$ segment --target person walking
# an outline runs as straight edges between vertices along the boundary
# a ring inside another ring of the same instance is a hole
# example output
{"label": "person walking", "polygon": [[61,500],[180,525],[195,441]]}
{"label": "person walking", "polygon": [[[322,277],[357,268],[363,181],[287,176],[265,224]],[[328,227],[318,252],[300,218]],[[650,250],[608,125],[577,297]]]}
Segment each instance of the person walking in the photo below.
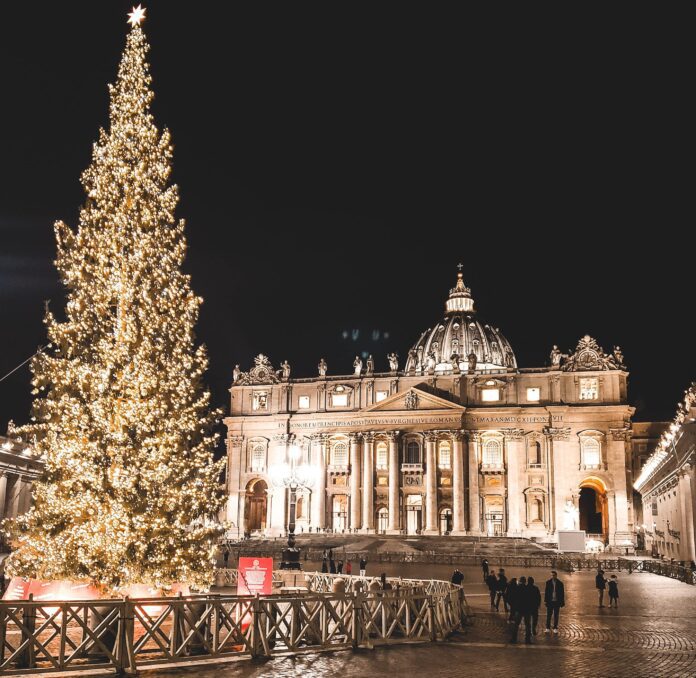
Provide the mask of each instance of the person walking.
{"label": "person walking", "polygon": [[333,557],[330,557],[329,562],[329,572],[332,574],[336,574],[336,565],[334,560]]}
{"label": "person walking", "polygon": [[525,576],[519,578],[515,594],[515,608],[511,642],[516,644],[518,636],[520,623],[524,620],[525,626],[525,643],[530,644],[532,641],[532,628],[531,615],[533,603],[532,600],[531,590],[527,584]]}
{"label": "person walking", "polygon": [[[547,609],[545,634],[549,633],[558,634],[558,624],[560,608],[565,605],[564,588],[563,582],[558,579],[557,575],[557,571],[553,570],[551,573],[551,578],[546,582],[545,589],[544,602]],[[551,629],[551,621],[553,615],[553,629]]]}
{"label": "person walking", "polygon": [[328,573],[328,565],[327,560],[328,559],[324,558],[322,560],[322,570],[321,568],[322,573]]}
{"label": "person walking", "polygon": [[611,608],[613,603],[614,608],[618,608],[618,600],[619,596],[618,585],[618,580],[616,575],[612,575],[608,583],[609,607]]}
{"label": "person walking", "polygon": [[455,569],[452,575],[451,579],[451,583],[457,585],[457,586],[461,586],[464,579],[464,574],[460,571],[457,569]]}
{"label": "person walking", "polygon": [[505,592],[507,588],[508,582],[506,575],[505,577],[504,569],[500,568],[498,575],[497,586],[495,603],[496,611],[499,611],[500,600],[503,599],[505,612],[509,611],[508,610],[507,602],[505,600]]}
{"label": "person walking", "polygon": [[225,548],[223,552],[223,564],[225,569],[229,568],[228,567],[228,564],[230,552],[229,548],[226,545]]}
{"label": "person walking", "polygon": [[339,560],[337,564],[337,574],[342,574],[343,572],[343,561],[341,560]]}
{"label": "person walking", "polygon": [[595,586],[598,591],[598,595],[599,607],[604,607],[603,600],[607,582],[606,578],[604,576],[604,571],[599,569],[595,579]]}
{"label": "person walking", "polygon": [[541,594],[539,589],[535,584],[534,578],[530,576],[527,581],[527,587],[529,591],[531,620],[532,628],[532,635],[536,636],[537,634],[539,611],[541,603]]}
{"label": "person walking", "polygon": [[486,579],[486,584],[489,590],[491,608],[496,607],[495,601],[497,590],[497,586],[498,582],[495,573],[490,573]]}
{"label": "person walking", "polygon": [[509,611],[508,620],[508,624],[513,624],[515,620],[515,615],[517,611],[517,603],[518,587],[517,578],[514,577],[509,580],[504,596],[504,600]]}
{"label": "person walking", "polygon": [[481,566],[483,575],[483,579],[484,583],[486,581],[489,574],[489,561],[485,558],[481,561]]}
{"label": "person walking", "polygon": [[359,562],[360,574],[362,577],[366,576],[366,569],[367,561],[365,557],[361,557],[361,558]]}
{"label": "person walking", "polygon": [[350,560],[348,560],[345,567],[345,574],[348,575],[352,575],[352,565]]}

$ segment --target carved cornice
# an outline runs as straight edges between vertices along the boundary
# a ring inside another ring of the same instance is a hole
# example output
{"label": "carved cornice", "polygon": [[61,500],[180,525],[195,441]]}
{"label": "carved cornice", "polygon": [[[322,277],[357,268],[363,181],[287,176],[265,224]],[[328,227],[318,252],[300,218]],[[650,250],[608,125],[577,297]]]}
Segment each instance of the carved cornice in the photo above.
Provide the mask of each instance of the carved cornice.
{"label": "carved cornice", "polygon": [[505,428],[501,430],[506,440],[515,441],[519,441],[524,440],[525,433],[523,429],[517,428]]}
{"label": "carved cornice", "polygon": [[330,437],[329,434],[325,433],[314,433],[316,434],[312,434],[311,439],[313,442],[318,442],[323,444],[327,443]]}
{"label": "carved cornice", "polygon": [[607,355],[601,346],[599,346],[596,340],[588,335],[586,335],[579,341],[575,350],[572,354],[567,356],[561,366],[561,370],[575,372],[583,371],[614,370],[626,369],[623,363],[623,356],[618,346],[613,355]]}
{"label": "carved cornice", "polygon": [[565,441],[569,440],[571,432],[570,427],[545,427],[543,430],[544,434],[552,440]]}
{"label": "carved cornice", "polygon": [[387,438],[391,441],[398,441],[399,437],[400,437],[401,433],[398,429],[393,431],[388,431],[386,432]]}
{"label": "carved cornice", "polygon": [[479,443],[481,439],[481,432],[474,430],[463,430],[462,433],[467,437],[470,442]]}

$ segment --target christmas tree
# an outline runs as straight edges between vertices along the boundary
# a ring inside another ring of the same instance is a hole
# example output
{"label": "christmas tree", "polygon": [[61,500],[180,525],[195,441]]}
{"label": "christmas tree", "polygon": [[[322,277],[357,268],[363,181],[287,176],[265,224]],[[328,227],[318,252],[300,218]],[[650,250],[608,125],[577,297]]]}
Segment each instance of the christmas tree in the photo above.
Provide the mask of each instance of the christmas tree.
{"label": "christmas tree", "polygon": [[212,578],[214,548],[220,530],[207,519],[218,512],[223,500],[219,480],[221,466],[212,459],[217,436],[211,432],[218,413],[210,411],[210,396],[201,383],[208,362],[204,348],[195,346],[194,328],[202,299],[192,293],[189,277],[180,271],[185,254],[184,223],[173,218],[178,199],[177,186],[167,184],[171,169],[172,147],[169,131],[159,132],[149,111],[153,95],[146,56],[148,45],[140,23],[144,11],[139,8],[131,14],[131,27],[115,85],[110,86],[110,122],[108,131],[101,129],[90,165],[81,178],[87,197],[75,232],[60,221],[55,226],[58,253],[56,263],[67,297],[64,321],[45,311],[50,348],[34,357],[32,368],[35,399],[31,424],[14,433],[35,443],[46,464],[45,476],[35,486],[34,508],[7,526],[16,549],[7,560],[8,573],[45,579],[90,579],[111,591],[135,583],[164,587],[176,581],[207,587]]}

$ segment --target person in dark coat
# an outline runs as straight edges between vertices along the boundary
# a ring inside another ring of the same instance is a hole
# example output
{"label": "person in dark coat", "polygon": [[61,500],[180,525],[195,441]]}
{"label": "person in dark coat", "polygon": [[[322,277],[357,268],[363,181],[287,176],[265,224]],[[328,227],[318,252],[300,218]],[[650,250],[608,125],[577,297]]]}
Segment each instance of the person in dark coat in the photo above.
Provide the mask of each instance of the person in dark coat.
{"label": "person in dark coat", "polygon": [[486,583],[488,587],[489,591],[490,599],[490,604],[492,608],[496,606],[495,601],[497,590],[498,581],[494,573],[490,573],[486,579]]}
{"label": "person in dark coat", "polygon": [[504,604],[504,609],[507,613],[508,609],[507,601],[505,599],[505,592],[507,588],[508,582],[503,569],[500,569],[498,575],[496,597],[495,603],[496,611],[499,611],[499,605],[502,597]]}
{"label": "person in dark coat", "polygon": [[343,561],[341,560],[339,560],[337,564],[337,574],[342,574],[343,570]]}
{"label": "person in dark coat", "polygon": [[464,579],[464,574],[460,571],[457,569],[455,569],[452,575],[451,579],[451,583],[457,585],[457,586],[461,586]]}
{"label": "person in dark coat", "polygon": [[527,581],[527,587],[529,590],[529,595],[531,606],[531,613],[532,635],[536,636],[538,623],[539,610],[541,603],[541,594],[539,588],[535,585],[535,581],[533,577],[529,577]]}
{"label": "person in dark coat", "polygon": [[520,577],[515,592],[515,606],[512,631],[511,642],[516,644],[518,635],[520,623],[524,620],[525,626],[525,642],[528,644],[532,642],[531,638],[532,634],[531,612],[533,604],[532,599],[532,594],[525,577]]}
{"label": "person in dark coat", "polygon": [[327,560],[328,559],[324,558],[322,560],[322,570],[321,568],[322,573],[328,573],[328,565]]}
{"label": "person in dark coat", "polygon": [[481,563],[482,572],[483,574],[483,578],[484,582],[486,581],[489,574],[489,564],[488,559],[484,558]]}
{"label": "person in dark coat", "polygon": [[334,560],[333,557],[330,557],[329,564],[329,573],[334,574],[336,574],[336,565]]}
{"label": "person in dark coat", "polygon": [[513,624],[515,619],[515,615],[517,611],[517,603],[518,587],[517,578],[514,577],[510,579],[504,595],[504,599],[509,610],[508,621],[509,624]]}
{"label": "person in dark coat", "polygon": [[[565,605],[564,590],[564,585],[557,577],[557,571],[553,570],[551,573],[551,577],[546,583],[545,587],[544,602],[547,609],[545,633],[551,633],[558,634],[558,623],[560,608]],[[551,619],[553,615],[553,630],[551,628]]]}
{"label": "person in dark coat", "polygon": [[612,605],[616,608],[618,608],[618,599],[619,595],[618,586],[618,580],[616,575],[612,575],[608,583],[609,606],[611,609]]}
{"label": "person in dark coat", "polygon": [[595,585],[598,592],[599,607],[604,607],[603,602],[604,595],[607,583],[607,581],[604,575],[604,571],[598,570],[595,580]]}

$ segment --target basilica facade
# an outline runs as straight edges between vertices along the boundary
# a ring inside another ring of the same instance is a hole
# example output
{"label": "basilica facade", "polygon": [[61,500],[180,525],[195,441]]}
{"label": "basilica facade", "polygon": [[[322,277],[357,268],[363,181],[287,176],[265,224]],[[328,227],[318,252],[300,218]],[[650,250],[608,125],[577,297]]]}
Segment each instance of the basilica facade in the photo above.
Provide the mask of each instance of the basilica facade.
{"label": "basilica facade", "polygon": [[631,433],[633,408],[627,402],[627,373],[620,348],[606,354],[593,338],[584,335],[574,350],[564,353],[554,345],[547,367],[519,368],[513,348],[498,328],[481,319],[460,272],[435,323],[418,337],[402,367],[394,353],[388,356],[389,372],[375,372],[372,357],[355,359],[352,374],[332,375],[321,358],[315,376],[295,378],[287,361],[276,369],[266,355],[258,355],[249,371],[234,369],[230,415],[226,418],[228,459],[226,519],[233,533],[279,535],[285,532],[289,514],[288,480],[297,485],[296,531],[329,531],[366,533],[519,536],[554,542],[560,529],[582,529],[610,548],[632,545]]}

